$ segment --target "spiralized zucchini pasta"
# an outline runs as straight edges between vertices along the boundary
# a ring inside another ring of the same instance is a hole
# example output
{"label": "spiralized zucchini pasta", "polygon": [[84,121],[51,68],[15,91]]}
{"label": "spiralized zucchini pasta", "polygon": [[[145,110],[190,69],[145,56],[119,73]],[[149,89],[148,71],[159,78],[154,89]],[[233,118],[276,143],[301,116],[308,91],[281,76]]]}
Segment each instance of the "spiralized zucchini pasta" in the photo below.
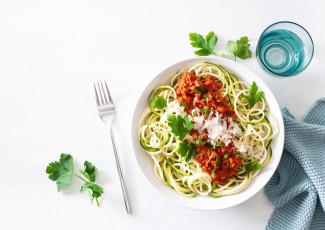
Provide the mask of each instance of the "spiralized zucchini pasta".
{"label": "spiralized zucchini pasta", "polygon": [[277,133],[277,127],[272,120],[264,95],[255,82],[251,84],[241,81],[233,74],[221,66],[216,64],[204,62],[195,65],[188,69],[182,70],[168,77],[168,81],[157,87],[152,91],[148,99],[148,106],[143,113],[139,122],[139,142],[152,159],[154,172],[158,180],[169,186],[182,195],[190,197],[198,195],[206,195],[217,197],[238,193],[249,185],[250,181],[269,163],[272,154],[271,141]]}

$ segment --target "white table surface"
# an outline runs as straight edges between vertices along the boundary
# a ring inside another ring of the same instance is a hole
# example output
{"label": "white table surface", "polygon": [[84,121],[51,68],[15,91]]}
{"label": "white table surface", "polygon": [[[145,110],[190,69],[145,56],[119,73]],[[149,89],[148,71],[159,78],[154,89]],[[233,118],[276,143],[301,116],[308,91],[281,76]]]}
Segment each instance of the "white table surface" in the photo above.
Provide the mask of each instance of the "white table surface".
{"label": "white table surface", "polygon": [[[207,33],[213,30],[219,37],[217,51],[225,51],[226,42],[247,35],[250,39],[254,51],[260,32],[271,23],[282,20],[290,20],[302,24],[312,35],[315,45],[314,59],[306,71],[296,77],[279,78],[268,75],[258,65],[255,57],[247,60],[238,60],[261,77],[270,87],[282,108],[287,107],[299,120],[319,97],[325,97],[325,30],[323,24],[325,20],[325,3],[321,0],[275,0],[271,1],[215,0],[189,1],[163,0],[158,1],[142,0],[133,1],[39,0],[2,0],[0,4],[0,115],[0,229],[99,229],[200,229],[205,228],[228,229],[263,229],[273,209],[262,191],[244,203],[228,209],[216,211],[199,211],[179,206],[163,196],[146,180],[136,162],[131,145],[130,130],[134,106],[141,92],[149,81],[164,68],[180,60],[195,57],[188,38],[189,32]],[[62,152],[70,153],[75,157],[76,168],[80,168],[84,160],[92,161],[100,170],[98,179],[105,189],[100,208],[90,204],[87,195],[79,193],[80,181],[74,180],[72,187],[62,193],[57,193],[55,183],[48,180],[45,170],[48,163],[57,159]],[[115,124],[117,143],[128,184],[134,212],[131,216],[126,214],[108,131],[97,115],[92,82],[105,79],[109,85],[117,108],[117,118]]]}

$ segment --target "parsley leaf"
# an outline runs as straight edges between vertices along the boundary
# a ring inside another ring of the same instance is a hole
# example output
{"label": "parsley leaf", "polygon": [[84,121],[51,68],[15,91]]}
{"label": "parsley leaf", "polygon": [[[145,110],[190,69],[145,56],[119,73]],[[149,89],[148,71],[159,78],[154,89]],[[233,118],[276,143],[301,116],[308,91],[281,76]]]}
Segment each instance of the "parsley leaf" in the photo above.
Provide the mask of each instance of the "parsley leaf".
{"label": "parsley leaf", "polygon": [[97,202],[97,198],[98,198],[102,195],[104,191],[102,187],[97,184],[94,183],[90,186],[88,186],[88,190],[89,188],[92,192],[91,194],[94,199],[96,199]]}
{"label": "parsley leaf", "polygon": [[206,141],[200,140],[197,136],[196,138],[196,142],[195,140],[196,145],[201,146],[205,145],[206,143]]}
{"label": "parsley leaf", "polygon": [[196,155],[196,149],[192,147],[192,149],[191,147],[185,159],[186,163],[187,162],[191,159]]}
{"label": "parsley leaf", "polygon": [[211,111],[211,110],[207,108],[204,108],[199,111],[202,113],[206,113],[204,114],[209,115]]}
{"label": "parsley leaf", "polygon": [[98,169],[90,162],[89,161],[85,161],[84,164],[84,168],[83,172],[81,169],[80,172],[89,180],[84,180],[84,183],[81,188],[80,192],[82,192],[88,190],[91,201],[95,200],[97,205],[99,206],[98,199],[103,193],[104,191],[102,187],[97,184],[94,183],[96,179],[98,173]]}
{"label": "parsley leaf", "polygon": [[104,191],[102,187],[97,184],[87,181],[85,181],[81,188],[80,192],[84,192],[84,191],[88,190],[91,201],[95,200],[98,207],[99,205],[98,198],[102,195]]}
{"label": "parsley leaf", "polygon": [[52,162],[48,165],[46,169],[46,173],[49,174],[49,179],[53,180],[51,181],[56,181],[56,183],[58,191],[61,191],[65,189],[70,186],[72,180],[73,172],[73,158],[70,154],[66,154],[62,153],[60,156],[59,163],[58,161]]}
{"label": "parsley leaf", "polygon": [[184,101],[179,104],[185,108],[187,106],[187,102],[185,101]]}
{"label": "parsley leaf", "polygon": [[216,149],[216,147],[219,147],[223,145],[223,143],[222,142],[212,141],[211,141],[210,145],[212,149]]}
{"label": "parsley leaf", "polygon": [[89,162],[87,161],[85,161],[84,164],[84,170],[82,171],[80,170],[81,173],[91,182],[95,182],[97,174],[98,174],[98,169]]}
{"label": "parsley leaf", "polygon": [[194,126],[191,121],[190,121],[188,116],[184,116],[184,118],[183,118],[185,123],[186,129],[189,131],[193,129],[194,127]]}
{"label": "parsley leaf", "polygon": [[84,170],[80,170],[80,172],[84,177],[78,175],[74,173],[73,168],[73,158],[70,154],[66,154],[62,153],[59,161],[52,162],[48,165],[46,169],[46,173],[49,174],[49,179],[56,181],[58,191],[64,190],[70,186],[73,175],[80,179],[84,182],[79,192],[83,192],[88,190],[92,202],[95,198],[97,206],[99,206],[98,198],[102,195],[104,191],[102,187],[95,183],[96,177],[98,173],[98,169],[91,163],[87,161],[84,162]]}
{"label": "parsley leaf", "polygon": [[245,95],[243,96],[249,104],[251,108],[252,107],[256,104],[256,103],[262,99],[264,93],[262,92],[264,91],[258,91],[258,87],[255,81],[254,81],[251,86],[249,90],[249,96]]}
{"label": "parsley leaf", "polygon": [[177,148],[176,151],[178,153],[183,157],[185,157],[189,150],[189,146],[188,145],[184,143],[180,143]]}
{"label": "parsley leaf", "polygon": [[176,150],[176,152],[180,154],[183,158],[184,157],[186,162],[187,162],[191,159],[196,155],[196,149],[193,143],[191,142],[183,142],[179,144]]}
{"label": "parsley leaf", "polygon": [[200,49],[194,52],[197,56],[207,56],[211,54],[215,54],[214,52],[214,48],[216,44],[218,39],[216,35],[212,31],[207,34],[205,40],[204,37],[202,35],[195,33],[190,33],[189,35],[189,39],[190,37],[192,47],[197,48],[199,48]]}
{"label": "parsley leaf", "polygon": [[162,109],[166,107],[167,107],[167,103],[165,99],[164,98],[160,96],[156,96],[155,98],[151,100],[150,105],[157,108],[158,109]]}
{"label": "parsley leaf", "polygon": [[218,165],[222,162],[221,161],[220,157],[216,156],[216,162]]}
{"label": "parsley leaf", "polygon": [[193,125],[189,119],[188,116],[182,117],[180,115],[168,114],[167,118],[168,124],[171,128],[172,133],[173,133],[177,136],[179,136],[179,140],[183,140],[187,133],[192,129],[193,129]]}
{"label": "parsley leaf", "polygon": [[257,162],[253,162],[255,161],[248,163],[246,166],[246,171],[248,175],[251,171],[252,172],[258,170],[262,168],[262,164]]}
{"label": "parsley leaf", "polygon": [[251,57],[252,53],[250,49],[249,48],[250,46],[249,41],[247,36],[244,36],[239,39],[240,40],[232,41],[228,41],[227,45],[227,49],[232,53],[234,54],[236,61],[236,57],[238,57],[242,59],[245,59]]}
{"label": "parsley leaf", "polygon": [[201,91],[199,89],[195,89],[194,92],[196,94],[201,94]]}

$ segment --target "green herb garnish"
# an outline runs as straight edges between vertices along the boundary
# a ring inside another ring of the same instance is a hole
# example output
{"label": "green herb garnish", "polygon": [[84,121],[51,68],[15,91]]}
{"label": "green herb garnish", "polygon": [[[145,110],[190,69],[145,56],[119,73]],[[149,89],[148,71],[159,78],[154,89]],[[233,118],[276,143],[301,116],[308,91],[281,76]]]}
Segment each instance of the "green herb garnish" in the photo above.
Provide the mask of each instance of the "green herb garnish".
{"label": "green herb garnish", "polygon": [[87,161],[85,161],[84,164],[84,170],[80,170],[81,173],[91,182],[95,182],[98,172],[98,169],[91,163]]}
{"label": "green herb garnish", "polygon": [[170,126],[172,133],[179,137],[180,140],[183,140],[186,135],[189,131],[193,129],[193,125],[189,119],[188,116],[181,117],[180,115],[168,114],[167,119],[169,127]]}
{"label": "green herb garnish", "polygon": [[216,149],[216,147],[219,147],[223,145],[223,143],[222,142],[212,141],[211,140],[210,144],[212,148],[212,149]]}
{"label": "green herb garnish", "polygon": [[235,55],[235,61],[237,56],[238,57],[242,59],[245,59],[251,57],[252,53],[250,49],[248,48],[250,47],[249,40],[247,36],[244,36],[239,39],[240,40],[232,41],[228,41],[227,46],[227,50],[228,50]]}
{"label": "green herb garnish", "polygon": [[179,144],[176,150],[176,152],[180,154],[183,158],[184,157],[186,162],[187,162],[191,159],[196,155],[196,149],[193,143],[191,142],[183,142]]}
{"label": "green herb garnish", "polygon": [[207,108],[204,108],[199,111],[202,113],[206,113],[204,114],[209,115],[211,111],[211,110]]}
{"label": "green herb garnish", "polygon": [[197,136],[196,138],[196,142],[195,140],[196,145],[201,146],[205,145],[206,143],[207,142],[200,140]]}
{"label": "green herb garnish", "polygon": [[221,162],[221,160],[217,155],[216,159],[216,163],[219,165]]}
{"label": "green herb garnish", "polygon": [[91,201],[95,200],[98,207],[99,205],[98,198],[102,195],[104,191],[102,187],[95,183],[96,178],[98,173],[98,169],[91,163],[87,161],[84,162],[84,170],[80,170],[81,175],[74,174],[73,163],[73,157],[69,154],[61,153],[59,161],[50,162],[46,169],[46,173],[49,174],[49,179],[56,182],[57,187],[58,191],[66,190],[71,184],[73,176],[76,176],[84,182],[80,190],[80,192],[88,191],[91,199]]}
{"label": "green herb garnish", "polygon": [[194,127],[194,126],[190,120],[188,116],[184,116],[183,118],[185,123],[186,129],[189,131],[193,129]]}
{"label": "green herb garnish", "polygon": [[[199,49],[194,52],[197,56],[203,56],[214,55],[219,57],[226,58],[226,56],[223,52],[218,54],[214,52],[214,50],[218,40],[217,36],[211,31],[205,37],[197,33],[190,33],[189,36],[191,43],[192,47],[197,48]],[[235,61],[237,57],[243,59],[245,59],[251,57],[252,53],[249,47],[250,47],[249,40],[247,36],[242,36],[239,40],[233,41],[232,40],[228,41],[227,46],[227,50],[231,52],[235,57]]]}
{"label": "green herb garnish", "polygon": [[201,87],[194,89],[194,93],[196,94],[200,94],[201,95],[206,93],[206,91],[204,87],[203,86],[199,86]]}
{"label": "green herb garnish", "polygon": [[211,54],[215,54],[214,52],[214,48],[216,44],[218,39],[216,35],[212,31],[208,33],[205,38],[201,35],[196,33],[190,33],[189,36],[191,43],[192,47],[196,48],[200,48],[194,52],[197,56],[207,56]]}
{"label": "green herb garnish", "polygon": [[187,103],[188,102],[184,101],[180,103],[181,106],[186,107]]}
{"label": "green herb garnish", "polygon": [[198,89],[194,89],[194,93],[197,94],[201,94],[201,91]]}
{"label": "green herb garnish", "polygon": [[156,96],[155,98],[151,100],[150,105],[156,108],[161,110],[162,109],[166,107],[167,107],[167,103],[165,99],[164,98],[160,96]]}
{"label": "green herb garnish", "polygon": [[259,170],[262,168],[262,164],[254,161],[249,163],[246,165],[246,171],[248,175],[249,173],[254,171]]}
{"label": "green herb garnish", "polygon": [[253,107],[256,103],[262,99],[264,93],[262,92],[264,91],[258,91],[258,87],[256,83],[254,82],[256,81],[254,81],[251,86],[249,90],[249,96],[245,95],[243,96],[248,103],[249,103],[250,107]]}
{"label": "green herb garnish", "polygon": [[73,174],[73,159],[71,155],[62,153],[60,157],[59,161],[52,162],[48,165],[46,169],[46,173],[49,174],[49,179],[53,180],[51,181],[56,181],[56,183],[58,191],[61,191],[65,189],[70,186],[72,180]]}

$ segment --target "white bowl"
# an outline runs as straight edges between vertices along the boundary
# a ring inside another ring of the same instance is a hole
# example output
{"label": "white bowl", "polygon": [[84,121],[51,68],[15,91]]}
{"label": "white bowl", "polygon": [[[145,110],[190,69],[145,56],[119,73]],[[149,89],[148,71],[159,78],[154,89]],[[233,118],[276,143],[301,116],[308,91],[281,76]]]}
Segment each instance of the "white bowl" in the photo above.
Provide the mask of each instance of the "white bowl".
{"label": "white bowl", "polygon": [[[202,210],[214,210],[226,208],[239,204],[249,199],[262,189],[271,178],[277,167],[281,158],[284,142],[284,126],[281,111],[275,97],[267,86],[258,76],[242,65],[234,61],[222,58],[208,57],[198,57],[179,62],[165,69],[152,80],[145,89],[139,99],[134,112],[132,127],[132,139],[134,152],[139,165],[142,171],[151,184],[170,199],[178,203],[187,207]],[[272,158],[268,165],[262,169],[260,173],[251,181],[249,186],[237,194],[215,198],[207,196],[197,196],[193,198],[184,197],[171,188],[158,181],[154,174],[154,166],[151,158],[140,145],[138,137],[138,128],[140,118],[142,113],[148,105],[148,96],[154,88],[162,84],[165,79],[181,69],[186,69],[200,62],[209,62],[221,65],[234,74],[241,80],[251,83],[255,81],[259,87],[264,93],[270,112],[273,114],[278,126],[279,132],[277,136],[273,140],[271,144],[272,148]]]}

